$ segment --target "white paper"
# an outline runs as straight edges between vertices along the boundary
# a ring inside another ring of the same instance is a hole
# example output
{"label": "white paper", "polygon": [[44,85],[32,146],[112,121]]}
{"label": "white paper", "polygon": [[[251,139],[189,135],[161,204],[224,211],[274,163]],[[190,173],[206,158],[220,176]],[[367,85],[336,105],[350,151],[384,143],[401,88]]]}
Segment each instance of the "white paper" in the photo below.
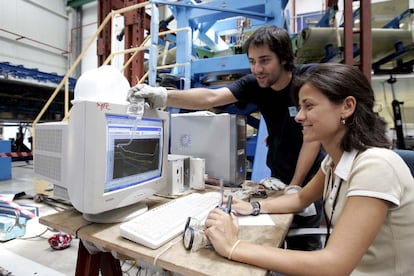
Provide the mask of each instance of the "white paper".
{"label": "white paper", "polygon": [[270,215],[266,214],[261,214],[257,216],[240,216],[238,217],[238,221],[239,225],[244,225],[242,226],[251,225],[249,226],[256,225],[262,226],[265,225],[271,225],[269,226],[275,225],[275,224],[271,218]]}

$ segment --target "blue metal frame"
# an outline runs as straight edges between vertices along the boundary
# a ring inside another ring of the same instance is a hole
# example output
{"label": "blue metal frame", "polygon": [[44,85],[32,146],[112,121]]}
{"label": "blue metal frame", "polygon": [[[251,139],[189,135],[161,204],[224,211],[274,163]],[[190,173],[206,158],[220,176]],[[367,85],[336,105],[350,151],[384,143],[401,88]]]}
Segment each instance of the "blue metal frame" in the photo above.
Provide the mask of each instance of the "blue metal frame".
{"label": "blue metal frame", "polygon": [[381,69],[381,65],[383,65],[395,60],[401,59],[403,57],[408,54],[411,54],[414,50],[414,43],[407,46],[403,46],[401,42],[397,42],[395,45],[396,52],[390,54],[372,64],[373,71],[377,74],[387,74],[408,73],[412,73],[413,69],[414,59],[412,59],[406,62],[398,62],[394,68],[388,69]]}
{"label": "blue metal frame", "polygon": [[[412,53],[414,50],[414,44],[404,45],[400,42],[398,40],[395,44],[395,52],[388,55],[384,57],[371,65],[375,73],[386,74],[411,73],[413,72],[414,59],[403,62],[402,59],[405,56]],[[383,28],[387,28],[400,29],[400,22],[405,19],[409,17],[414,15],[414,9],[407,9],[398,16],[394,18],[388,23],[383,26]],[[394,68],[388,69],[381,69],[381,66],[390,62],[394,60],[398,60],[397,64]]]}
{"label": "blue metal frame", "polygon": [[414,9],[408,9],[404,11],[398,16],[393,19],[388,23],[383,26],[383,28],[390,28],[399,29],[400,27],[400,22],[404,19],[408,17],[413,14],[414,14]]}
{"label": "blue metal frame", "polygon": [[[161,0],[154,0],[150,2],[159,4],[168,5],[174,16],[177,22],[177,28],[190,27],[192,30],[193,39],[199,39],[206,44],[207,48],[213,50],[224,50],[229,49],[234,45],[225,44],[220,35],[237,33],[237,22],[238,18],[243,17],[250,18],[252,23],[252,29],[264,24],[272,24],[280,27],[283,26],[283,9],[287,6],[288,0],[279,1],[263,0],[246,1],[232,0],[228,0],[224,2],[221,0],[216,0],[198,3],[190,0],[171,3],[173,2]],[[229,55],[231,56],[203,59],[198,59],[191,61],[191,80],[184,80],[187,82],[191,82],[194,87],[203,85],[199,82],[206,73],[228,74],[229,72],[238,73],[246,73],[250,71],[250,66],[245,55]],[[176,63],[184,63],[187,57],[183,55],[179,45],[177,45],[177,50]],[[184,73],[183,68],[177,68],[174,73],[176,76],[183,77]],[[185,34],[177,33],[177,41],[185,41]],[[195,46],[193,46],[192,54],[196,54]]]}
{"label": "blue metal frame", "polygon": [[[37,69],[33,69],[27,68],[21,65],[12,65],[8,62],[0,62],[0,75],[10,75],[14,76],[19,79],[31,79],[39,81],[44,83],[49,82],[57,84],[61,82],[64,77],[59,75],[50,73],[42,72]],[[77,80],[73,78],[69,78],[69,89],[73,91]]]}

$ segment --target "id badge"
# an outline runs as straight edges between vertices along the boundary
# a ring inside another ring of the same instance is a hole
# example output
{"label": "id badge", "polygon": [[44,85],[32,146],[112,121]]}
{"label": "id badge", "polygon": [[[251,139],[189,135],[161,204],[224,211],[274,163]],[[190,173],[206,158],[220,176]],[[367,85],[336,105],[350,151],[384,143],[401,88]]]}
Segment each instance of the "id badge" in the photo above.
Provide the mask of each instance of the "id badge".
{"label": "id badge", "polygon": [[296,106],[291,106],[289,107],[288,108],[290,117],[295,117],[297,115],[298,111]]}

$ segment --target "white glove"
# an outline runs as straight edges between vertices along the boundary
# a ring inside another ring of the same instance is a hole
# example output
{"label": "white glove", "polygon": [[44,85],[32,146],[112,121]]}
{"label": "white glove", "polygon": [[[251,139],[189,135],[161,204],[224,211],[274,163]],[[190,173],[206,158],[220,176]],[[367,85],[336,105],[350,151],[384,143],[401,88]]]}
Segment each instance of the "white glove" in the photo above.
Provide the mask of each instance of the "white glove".
{"label": "white glove", "polygon": [[[316,210],[315,205],[316,204],[312,203],[310,205],[305,208],[302,212],[298,213],[299,216],[305,217],[312,216],[317,214]],[[291,186],[287,186],[284,190],[284,194],[293,194],[298,192],[302,189],[300,186],[294,185],[289,185]]]}
{"label": "white glove", "polygon": [[285,194],[293,194],[299,192],[302,188],[300,186],[296,185],[290,185],[286,187],[285,186],[284,193]]}
{"label": "white glove", "polygon": [[134,102],[135,98],[136,99],[144,98],[147,104],[146,106],[149,106],[149,108],[157,108],[165,106],[167,102],[168,93],[166,88],[162,87],[152,87],[146,84],[137,84],[137,85],[131,88],[130,89],[128,93],[127,100],[130,102]]}
{"label": "white glove", "polygon": [[258,183],[264,186],[268,189],[275,190],[283,190],[287,185],[285,184],[277,178],[271,177],[266,177],[268,178],[261,179]]}
{"label": "white glove", "polygon": [[316,210],[315,205],[316,204],[312,203],[308,206],[300,213],[297,215],[304,217],[313,216],[317,214]]}

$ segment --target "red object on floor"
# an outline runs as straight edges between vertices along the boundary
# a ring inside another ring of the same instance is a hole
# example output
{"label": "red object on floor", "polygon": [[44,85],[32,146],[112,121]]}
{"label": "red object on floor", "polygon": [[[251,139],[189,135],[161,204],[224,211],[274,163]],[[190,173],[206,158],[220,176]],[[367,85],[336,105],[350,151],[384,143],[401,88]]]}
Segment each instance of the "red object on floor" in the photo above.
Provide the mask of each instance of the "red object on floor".
{"label": "red object on floor", "polygon": [[55,234],[48,239],[48,241],[50,245],[53,249],[61,250],[66,248],[70,246],[72,240],[72,236],[68,234],[60,232]]}

